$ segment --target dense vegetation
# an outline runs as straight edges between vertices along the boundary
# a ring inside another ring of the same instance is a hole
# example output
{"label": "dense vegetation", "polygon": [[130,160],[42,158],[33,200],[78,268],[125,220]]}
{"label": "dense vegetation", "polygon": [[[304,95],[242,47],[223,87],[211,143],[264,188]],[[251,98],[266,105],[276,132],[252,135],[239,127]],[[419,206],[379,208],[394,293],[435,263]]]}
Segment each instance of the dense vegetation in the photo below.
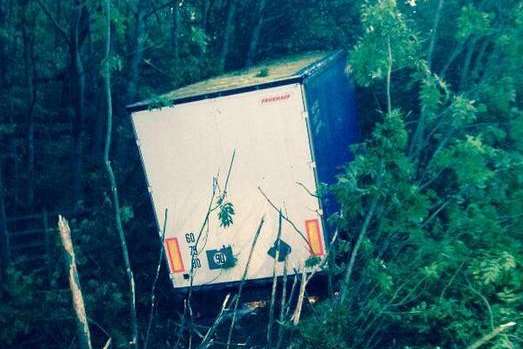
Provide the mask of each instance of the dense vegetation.
{"label": "dense vegetation", "polygon": [[[341,232],[329,259],[330,293],[323,301],[306,307],[304,318],[297,326],[288,321],[276,325],[283,336],[282,346],[329,348],[517,348],[523,346],[523,109],[523,5],[520,1],[470,0],[317,0],[186,0],[182,1],[138,0],[120,1],[0,0],[0,235],[1,239],[0,316],[0,348],[64,348],[78,345],[74,319],[61,254],[56,250],[51,273],[40,272],[43,261],[28,263],[7,239],[5,232],[25,229],[7,219],[44,211],[69,213],[94,347],[102,347],[110,336],[113,347],[128,347],[131,337],[128,284],[113,212],[115,203],[104,163],[107,97],[103,83],[111,81],[114,126],[110,156],[121,196],[119,216],[124,225],[136,278],[139,347],[143,347],[151,303],[150,294],[160,247],[155,230],[125,104],[228,70],[248,66],[260,60],[303,51],[343,48],[349,51],[348,71],[358,85],[358,110],[363,133],[362,142],[353,148],[355,159],[344,168],[331,190],[340,202],[340,211],[329,220]],[[195,347],[207,328],[187,322],[182,300],[173,296],[162,272],[158,289],[160,301],[148,347]],[[265,345],[266,318],[261,313],[257,321],[239,322],[234,342]],[[226,326],[215,331],[216,344],[227,339]],[[106,56],[106,42],[110,36],[110,56]]]}

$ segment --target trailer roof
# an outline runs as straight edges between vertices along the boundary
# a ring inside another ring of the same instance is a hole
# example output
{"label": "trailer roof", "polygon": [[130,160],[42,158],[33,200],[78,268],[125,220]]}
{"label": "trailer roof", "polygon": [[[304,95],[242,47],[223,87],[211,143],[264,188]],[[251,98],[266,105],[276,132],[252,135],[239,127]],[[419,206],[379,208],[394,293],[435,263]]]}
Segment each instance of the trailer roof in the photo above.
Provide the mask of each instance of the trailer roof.
{"label": "trailer roof", "polygon": [[301,54],[284,57],[263,62],[251,68],[228,73],[202,81],[185,86],[154,98],[132,104],[126,107],[131,111],[142,110],[154,105],[168,101],[174,104],[223,95],[230,94],[288,83],[294,80],[298,81],[310,72],[315,71],[315,67],[321,66],[327,58],[336,56],[341,52],[309,52]]}

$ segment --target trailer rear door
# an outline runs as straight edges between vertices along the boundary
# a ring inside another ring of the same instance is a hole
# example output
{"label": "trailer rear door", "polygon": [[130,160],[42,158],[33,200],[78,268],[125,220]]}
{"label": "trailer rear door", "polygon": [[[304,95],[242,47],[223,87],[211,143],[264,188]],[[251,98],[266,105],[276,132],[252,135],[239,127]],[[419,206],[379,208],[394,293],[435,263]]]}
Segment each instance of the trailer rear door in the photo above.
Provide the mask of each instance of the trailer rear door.
{"label": "trailer rear door", "polygon": [[[197,101],[154,110],[134,112],[132,117],[158,221],[162,226],[164,211],[168,207],[166,238],[166,253],[174,286],[179,288],[191,285],[191,270],[193,270],[192,286],[220,284],[239,281],[243,274],[255,232],[263,216],[265,221],[248,270],[247,279],[262,279],[272,276],[275,253],[274,247],[278,230],[278,212],[269,202],[267,198],[293,222],[294,226],[283,220],[280,254],[286,255],[289,274],[303,267],[305,261],[312,255],[323,256],[325,246],[318,199],[311,194],[317,191],[301,86],[294,84]],[[223,190],[233,154],[234,158],[227,187],[227,198],[235,207],[234,223],[227,228],[221,227],[217,209],[209,215],[208,224],[204,224],[208,207],[215,207],[219,192]],[[279,262],[277,268],[279,274],[283,273],[283,262]],[[216,190],[212,204],[213,190]]]}

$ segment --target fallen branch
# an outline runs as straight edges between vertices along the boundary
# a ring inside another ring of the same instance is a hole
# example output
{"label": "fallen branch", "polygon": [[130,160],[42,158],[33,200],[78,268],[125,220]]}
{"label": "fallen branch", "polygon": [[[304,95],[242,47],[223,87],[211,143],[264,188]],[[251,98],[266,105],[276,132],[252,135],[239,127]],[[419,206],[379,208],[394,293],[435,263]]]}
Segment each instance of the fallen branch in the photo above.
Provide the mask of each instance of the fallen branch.
{"label": "fallen branch", "polygon": [[224,312],[227,306],[230,296],[230,294],[227,294],[222,304],[221,310],[220,311],[217,317],[210,328],[209,329],[203,339],[198,348],[207,348],[211,345],[213,344],[213,339],[211,338],[214,333],[221,322],[223,321],[224,317]]}
{"label": "fallen branch", "polygon": [[151,329],[154,316],[154,312],[156,304],[156,296],[155,294],[157,282],[159,278],[162,262],[164,254],[164,245],[166,228],[168,212],[168,209],[165,209],[163,226],[161,238],[160,251],[159,258],[157,264],[156,272],[154,280],[152,284],[151,291],[151,297],[150,312],[149,317],[144,344],[144,349],[147,349]]}
{"label": "fallen branch", "polygon": [[514,322],[508,322],[510,323],[503,324],[497,327],[490,332],[479,339],[467,347],[466,349],[476,349],[482,346],[487,343],[501,333],[506,330],[516,325],[516,323]]}
{"label": "fallen branch", "polygon": [[306,270],[305,266],[302,271],[302,275],[299,294],[297,304],[294,312],[292,317],[292,321],[293,325],[297,326],[300,320],[303,303],[305,294],[306,286],[308,282],[307,277]]}
{"label": "fallen branch", "polygon": [[[292,317],[292,321],[293,325],[297,325],[300,320],[303,303],[305,297],[306,287],[309,282],[319,270],[323,269],[323,268],[329,259],[329,250],[321,262],[316,264],[312,270],[307,274],[305,265],[302,272],[302,276],[298,298],[298,301],[294,312]],[[336,231],[329,244],[329,246],[333,245],[337,238],[338,232]]]}
{"label": "fallen branch", "polygon": [[76,264],[76,259],[71,236],[71,232],[67,221],[64,217],[60,216],[58,218],[58,225],[59,233],[64,251],[66,265],[68,272],[69,285],[71,292],[73,306],[76,316],[77,329],[80,348],[85,349],[90,349],[92,348],[89,329],[81,287]]}
{"label": "fallen branch", "polygon": [[238,294],[235,301],[232,318],[231,323],[228,334],[226,349],[230,348],[232,336],[235,324],[238,306],[240,301],[241,296],[245,280],[247,276],[248,270],[255,246],[257,242],[259,236],[264,223],[264,216],[262,218],[256,232],[250,249],[248,258],[245,267],[239,286]]}
{"label": "fallen branch", "polygon": [[[297,227],[286,215],[282,214],[282,216],[283,220],[287,221],[300,236],[306,243],[308,247],[312,250],[312,248],[309,241],[305,236],[301,230],[297,228]],[[258,186],[258,190],[267,201],[277,212],[281,211],[269,198],[261,188],[262,187]]]}
{"label": "fallen branch", "polygon": [[279,261],[280,253],[280,245],[281,241],[280,241],[282,230],[282,213],[280,209],[279,216],[278,231],[276,241],[276,251],[274,259],[272,278],[273,276],[271,295],[269,311],[269,318],[267,332],[267,348],[271,348],[271,344],[272,330],[274,319],[274,310],[275,300],[277,285],[277,265]]}
{"label": "fallen branch", "polygon": [[281,347],[282,342],[283,338],[283,333],[284,331],[283,324],[285,320],[286,311],[285,313],[286,306],[286,302],[287,294],[286,290],[287,284],[287,257],[284,261],[283,271],[282,290],[279,319],[280,325],[278,329],[278,336],[277,343],[275,348],[277,349]]}

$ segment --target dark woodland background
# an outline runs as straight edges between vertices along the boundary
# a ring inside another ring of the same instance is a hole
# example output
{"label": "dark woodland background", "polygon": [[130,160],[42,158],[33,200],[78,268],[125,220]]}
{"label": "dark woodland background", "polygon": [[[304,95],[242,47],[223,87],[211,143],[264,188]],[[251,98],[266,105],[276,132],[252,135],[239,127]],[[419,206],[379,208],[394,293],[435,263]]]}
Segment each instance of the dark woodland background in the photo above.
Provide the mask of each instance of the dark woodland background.
{"label": "dark woodland background", "polygon": [[[72,348],[80,346],[56,224],[58,213],[69,218],[93,344],[101,348],[110,337],[113,347],[144,347],[151,306],[151,286],[155,276],[160,244],[125,105],[223,72],[248,67],[260,61],[306,51],[344,49],[350,53],[346,68],[358,85],[357,98],[362,140],[353,150],[357,157],[340,174],[337,184],[327,189],[339,200],[340,212],[329,219],[341,234],[329,254],[329,288],[320,302],[306,305],[299,325],[283,315],[274,325],[274,340],[267,343],[267,308],[238,317],[231,346],[338,348],[517,348],[523,345],[522,241],[523,233],[523,117],[522,106],[523,6],[521,1],[467,0],[176,0],[110,0],[110,28],[106,1],[93,0],[0,0],[0,235],[1,239],[0,308],[0,348]],[[201,340],[213,321],[186,316],[183,297],[173,293],[162,268],[148,347],[225,346],[230,319],[225,318],[211,335],[212,341]],[[107,70],[111,75],[113,125],[110,157],[120,196],[119,216],[124,227],[136,283],[138,342],[132,346],[128,283],[114,214],[115,204],[104,163],[107,113]],[[110,34],[110,55],[106,57],[107,29]]]}

